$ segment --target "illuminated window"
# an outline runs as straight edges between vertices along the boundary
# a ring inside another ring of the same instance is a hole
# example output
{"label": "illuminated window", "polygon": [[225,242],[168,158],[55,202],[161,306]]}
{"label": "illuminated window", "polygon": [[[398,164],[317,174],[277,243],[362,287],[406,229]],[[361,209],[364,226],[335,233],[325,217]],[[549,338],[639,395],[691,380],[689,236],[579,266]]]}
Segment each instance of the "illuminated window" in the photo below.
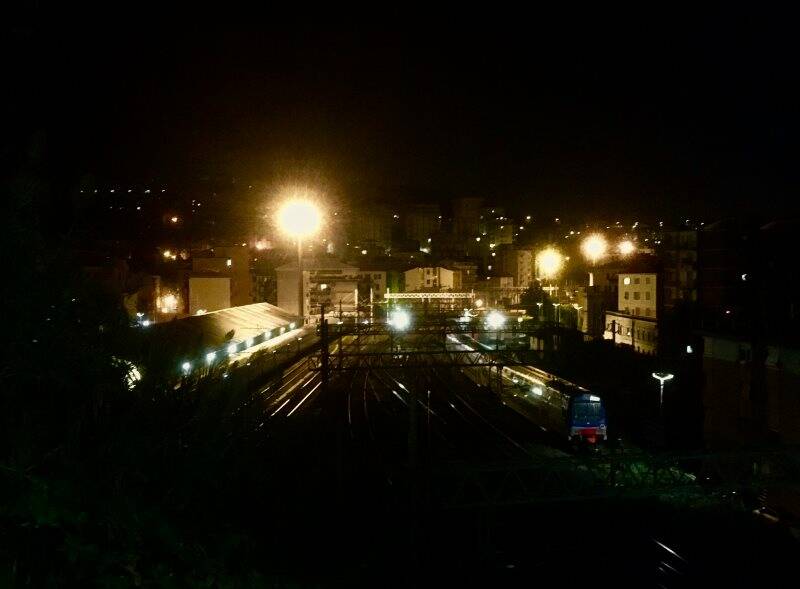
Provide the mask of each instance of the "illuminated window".
{"label": "illuminated window", "polygon": [[631,282],[630,277],[624,277],[623,280],[623,284],[626,285],[630,285]]}
{"label": "illuminated window", "polygon": [[227,267],[231,267],[232,265],[232,259],[228,258],[226,261],[226,265]]}

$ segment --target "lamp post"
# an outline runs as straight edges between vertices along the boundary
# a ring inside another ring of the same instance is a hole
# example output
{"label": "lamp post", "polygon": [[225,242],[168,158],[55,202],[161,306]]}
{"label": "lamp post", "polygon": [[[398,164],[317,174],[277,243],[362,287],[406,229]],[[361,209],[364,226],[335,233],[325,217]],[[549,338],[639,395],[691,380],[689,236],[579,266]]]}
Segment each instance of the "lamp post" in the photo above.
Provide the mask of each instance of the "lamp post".
{"label": "lamp post", "polygon": [[486,321],[488,327],[496,332],[496,350],[499,350],[500,336],[500,331],[505,324],[506,318],[503,314],[497,311],[492,311],[487,314]]}
{"label": "lamp post", "polygon": [[659,411],[660,415],[663,414],[663,400],[664,386],[664,382],[673,379],[674,375],[670,373],[655,373],[655,372],[651,375],[660,382],[660,392]]}
{"label": "lamp post", "polygon": [[550,286],[546,289],[551,296],[554,289],[552,285],[552,280],[562,268],[564,261],[564,257],[559,251],[552,247],[548,247],[538,253],[536,257],[536,264],[538,268],[538,273],[541,278],[549,279]]}
{"label": "lamp post", "polygon": [[403,309],[395,309],[389,314],[388,325],[392,328],[389,332],[390,338],[390,351],[393,352],[395,347],[395,340],[394,336],[395,332],[402,332],[408,329],[411,323],[411,316],[409,312]]}
{"label": "lamp post", "polygon": [[597,233],[588,236],[583,241],[581,245],[581,249],[585,257],[591,262],[592,266],[605,255],[608,245],[606,240],[602,234]]}
{"label": "lamp post", "polygon": [[301,321],[305,322],[302,250],[303,238],[310,237],[318,231],[322,223],[322,215],[319,207],[306,197],[292,198],[284,203],[278,211],[278,224],[281,230],[289,236],[295,239],[297,243],[298,282],[298,315]]}

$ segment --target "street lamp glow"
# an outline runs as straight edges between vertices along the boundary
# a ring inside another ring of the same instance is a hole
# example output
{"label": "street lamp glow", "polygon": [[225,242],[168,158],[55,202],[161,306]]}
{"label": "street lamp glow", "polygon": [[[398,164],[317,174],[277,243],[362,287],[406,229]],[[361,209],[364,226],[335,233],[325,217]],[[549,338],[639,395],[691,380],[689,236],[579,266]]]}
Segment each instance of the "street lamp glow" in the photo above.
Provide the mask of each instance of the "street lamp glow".
{"label": "street lamp glow", "polygon": [[490,329],[497,330],[502,328],[506,321],[506,317],[501,313],[497,311],[492,311],[487,314],[486,321],[487,325]]}
{"label": "street lamp glow", "polygon": [[295,238],[304,238],[315,234],[320,228],[322,224],[322,216],[320,208],[309,200],[303,199],[291,199],[283,204],[279,210],[277,216],[278,224],[281,230],[288,235]]}
{"label": "street lamp glow", "polygon": [[411,321],[411,317],[408,311],[400,309],[392,312],[388,323],[395,329],[399,330],[403,330],[407,329],[410,325]]}
{"label": "street lamp glow", "polygon": [[608,245],[606,240],[603,235],[598,233],[590,235],[583,240],[581,247],[583,254],[593,263],[595,263],[605,255]]}
{"label": "street lamp glow", "polygon": [[630,240],[624,240],[618,244],[618,250],[621,255],[625,256],[629,255],[634,252],[636,248],[634,243]]}
{"label": "street lamp glow", "polygon": [[537,253],[536,261],[541,277],[546,278],[553,278],[562,268],[564,259],[562,254],[554,248],[549,247]]}

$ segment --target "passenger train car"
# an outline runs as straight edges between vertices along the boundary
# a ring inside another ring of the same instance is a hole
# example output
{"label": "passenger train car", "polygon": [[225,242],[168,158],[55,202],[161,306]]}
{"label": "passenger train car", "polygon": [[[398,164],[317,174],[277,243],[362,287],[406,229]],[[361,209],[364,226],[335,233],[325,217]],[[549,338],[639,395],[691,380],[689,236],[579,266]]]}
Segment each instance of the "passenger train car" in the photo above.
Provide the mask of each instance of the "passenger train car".
{"label": "passenger train car", "polygon": [[[505,366],[502,370],[502,386],[498,386],[498,381],[490,376],[490,372],[485,368],[467,369],[468,375],[481,384],[488,384],[500,394],[504,403],[541,427],[571,441],[594,443],[607,440],[607,425],[605,408],[601,397],[584,388],[564,380],[532,366]],[[467,335],[455,334],[448,337],[461,351],[472,351],[481,355],[480,344]]]}
{"label": "passenger train car", "polygon": [[607,427],[605,409],[601,398],[586,389],[529,367],[503,367],[503,377],[512,384],[505,384],[504,397],[513,397],[515,408],[536,423],[548,430],[563,436],[572,441],[584,441],[592,444],[602,440],[607,440]]}

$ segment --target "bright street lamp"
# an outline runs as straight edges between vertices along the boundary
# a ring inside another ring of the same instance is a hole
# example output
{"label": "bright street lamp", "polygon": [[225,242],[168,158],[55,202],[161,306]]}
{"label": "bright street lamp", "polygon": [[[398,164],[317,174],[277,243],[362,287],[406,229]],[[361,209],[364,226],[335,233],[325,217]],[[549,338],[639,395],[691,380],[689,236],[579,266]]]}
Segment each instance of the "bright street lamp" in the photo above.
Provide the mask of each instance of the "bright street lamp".
{"label": "bright street lamp", "polygon": [[501,329],[505,323],[506,317],[501,313],[497,311],[492,311],[487,314],[486,321],[487,325],[490,329],[497,330]]}
{"label": "bright street lamp", "polygon": [[625,256],[629,255],[634,252],[636,248],[634,243],[630,240],[624,240],[618,244],[618,250],[621,255]]}
{"label": "bright street lamp", "polygon": [[581,246],[582,254],[594,264],[605,255],[608,245],[606,240],[602,234],[597,233],[589,236],[584,239]]}
{"label": "bright street lamp", "polygon": [[493,310],[488,313],[486,317],[486,323],[489,328],[496,331],[496,349],[499,350],[500,338],[500,332],[506,321],[506,317],[502,313]]}
{"label": "bright street lamp", "polygon": [[298,314],[301,320],[305,321],[302,255],[302,239],[314,235],[320,228],[322,224],[322,214],[320,208],[309,199],[303,197],[288,199],[280,208],[277,215],[278,226],[283,232],[297,241],[298,263]]}
{"label": "bright street lamp", "polygon": [[541,277],[551,279],[561,270],[563,263],[563,255],[554,248],[549,247],[537,253],[536,262]]}
{"label": "bright street lamp", "polygon": [[673,379],[674,375],[670,373],[655,373],[655,372],[651,375],[660,382],[660,397],[659,410],[661,414],[663,410],[663,404],[664,382]]}
{"label": "bright street lamp", "polygon": [[407,329],[410,327],[411,317],[408,311],[402,309],[398,309],[391,312],[388,324],[391,325],[394,329],[402,331]]}

